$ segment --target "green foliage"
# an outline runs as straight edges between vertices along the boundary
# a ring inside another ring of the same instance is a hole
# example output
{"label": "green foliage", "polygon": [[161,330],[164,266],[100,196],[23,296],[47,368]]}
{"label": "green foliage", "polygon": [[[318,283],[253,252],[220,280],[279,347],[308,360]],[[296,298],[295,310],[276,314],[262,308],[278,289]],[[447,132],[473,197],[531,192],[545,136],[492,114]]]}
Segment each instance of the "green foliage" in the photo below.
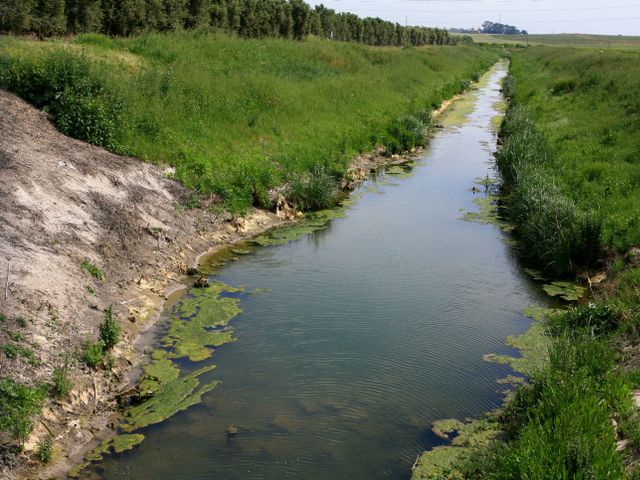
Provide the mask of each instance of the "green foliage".
{"label": "green foliage", "polygon": [[318,36],[379,46],[384,45],[431,45],[456,44],[460,37],[450,35],[446,30],[435,28],[407,27],[377,18],[360,18],[354,14],[338,13],[321,5],[313,9],[302,0],[167,0],[157,1],[121,0],[7,0],[5,5],[0,7],[0,29],[17,33],[28,31],[36,32],[40,38],[65,33],[99,32],[114,35],[130,35],[146,31],[167,31],[211,26],[249,38],[280,37],[301,40],[311,33]]}
{"label": "green foliage", "polygon": [[103,358],[104,354],[104,347],[102,341],[91,342],[93,341],[87,341],[82,352],[82,359],[85,364],[91,368],[95,368],[99,365]]}
{"label": "green foliage", "polygon": [[615,356],[611,347],[607,342],[588,335],[558,337],[550,351],[550,364],[546,369],[531,378],[531,384],[521,388],[505,410],[502,420],[506,430],[511,434],[513,439],[500,449],[496,456],[491,478],[501,479],[516,478],[549,478],[623,478],[623,467],[621,455],[616,451],[615,434],[610,420],[612,412],[624,410],[630,399],[630,392],[622,379],[613,369]]}
{"label": "green foliage", "polygon": [[[640,143],[638,136],[640,121],[640,94],[634,74],[640,69],[640,53],[636,51],[597,50],[556,48],[530,48],[512,53],[511,74],[517,82],[515,90],[510,93],[514,107],[512,117],[518,110],[525,111],[529,121],[547,145],[545,159],[538,162],[545,166],[541,173],[570,207],[573,212],[567,212],[564,205],[562,215],[569,215],[573,225],[567,235],[576,237],[576,251],[572,255],[582,256],[582,262],[600,254],[596,251],[603,247],[616,249],[624,253],[632,245],[640,245]],[[530,142],[514,142],[524,147],[531,146],[537,153],[543,150]],[[606,40],[616,43],[616,37]],[[505,138],[510,139],[509,132],[505,132]],[[522,130],[514,124],[513,130]],[[566,221],[561,215],[558,221]]]}
{"label": "green foliage", "polygon": [[577,267],[587,267],[594,264],[600,257],[602,250],[602,221],[597,213],[580,210],[575,201],[567,195],[565,188],[552,172],[552,166],[555,161],[555,153],[551,148],[545,136],[536,129],[526,108],[517,105],[509,111],[505,119],[501,133],[505,139],[503,146],[496,154],[497,164],[505,182],[505,189],[511,193],[507,199],[508,212],[514,221],[523,247],[522,252],[526,259],[542,267],[545,271],[558,275],[573,271]]}
{"label": "green foliage", "polygon": [[100,281],[104,281],[105,275],[101,268],[96,265],[92,263],[87,259],[84,259],[81,264],[81,268],[90,274],[95,278]]}
{"label": "green foliage", "polygon": [[68,375],[68,369],[67,365],[60,367],[55,367],[53,371],[53,390],[58,396],[63,398],[67,396],[73,387],[73,385]]}
{"label": "green foliage", "polygon": [[25,57],[13,57],[0,54],[0,86],[14,92],[40,108],[45,108],[53,115],[55,124],[63,133],[94,144],[117,150],[118,146],[115,140],[116,127],[120,124],[121,104],[111,93],[107,92],[99,76],[91,74],[91,62],[84,58],[62,50],[57,50],[43,55],[38,54]]}
{"label": "green foliage", "polygon": [[299,210],[315,211],[329,208],[335,205],[336,197],[336,181],[326,170],[323,166],[316,166],[307,174],[294,176],[289,185],[287,196]]}
{"label": "green foliage", "polygon": [[112,349],[119,341],[121,334],[121,328],[113,313],[112,306],[110,305],[105,312],[103,321],[99,327],[99,337],[105,349],[108,350]]}
{"label": "green foliage", "polygon": [[426,142],[427,128],[429,127],[431,118],[429,112],[421,112],[415,115],[409,115],[393,120],[387,127],[384,143],[388,155],[397,154],[408,151],[417,146],[424,146]]}
{"label": "green foliage", "polygon": [[53,454],[53,448],[54,444],[52,435],[48,435],[42,440],[37,444],[36,453],[36,458],[43,463],[48,463],[51,461]]}
{"label": "green foliage", "polygon": [[41,387],[31,388],[8,378],[0,377],[0,432],[5,432],[11,435],[16,441],[23,442],[31,431],[33,427],[32,417],[40,412],[43,400],[46,394],[46,389]]}
{"label": "green foliage", "polygon": [[616,330],[620,324],[619,317],[609,305],[590,302],[590,303],[569,309],[567,312],[560,315],[553,315],[548,319],[551,330],[557,335],[562,334],[569,335],[578,334],[582,334],[586,331],[595,335],[602,335],[610,333]]}
{"label": "green foliage", "polygon": [[73,42],[40,43],[0,38],[0,84],[53,114],[59,127],[67,133],[150,161],[167,162],[176,168],[176,179],[202,194],[216,193],[232,213],[242,213],[252,205],[270,207],[268,192],[297,177],[302,188],[301,203],[328,205],[328,175],[336,179],[344,175],[352,158],[392,139],[398,151],[424,142],[421,125],[429,122],[424,113],[461,90],[461,81],[487,68],[496,58],[496,51],[469,46],[393,49],[381,49],[311,38],[304,42],[273,39],[241,39],[203,31],[148,34],[122,39],[91,34],[78,36]]}

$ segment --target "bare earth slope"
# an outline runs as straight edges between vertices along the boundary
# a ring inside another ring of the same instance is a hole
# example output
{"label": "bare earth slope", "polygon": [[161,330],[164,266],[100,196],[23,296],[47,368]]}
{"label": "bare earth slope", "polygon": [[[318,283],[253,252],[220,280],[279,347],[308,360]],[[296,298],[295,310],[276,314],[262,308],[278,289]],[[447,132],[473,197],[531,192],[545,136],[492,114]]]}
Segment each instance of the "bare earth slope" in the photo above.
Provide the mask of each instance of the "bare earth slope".
{"label": "bare earth slope", "polygon": [[[67,457],[92,440],[93,434],[106,424],[109,413],[113,411],[115,394],[127,386],[130,367],[138,363],[140,355],[133,350],[133,340],[157,317],[167,290],[178,285],[188,266],[195,264],[198,255],[217,245],[227,244],[256,234],[283,221],[274,214],[257,210],[243,220],[217,217],[202,204],[198,208],[184,209],[189,193],[176,182],[165,177],[161,168],[130,158],[122,157],[65,136],[55,130],[46,115],[9,93],[0,90],[0,287],[0,313],[7,317],[0,325],[0,346],[13,342],[34,352],[32,360],[22,354],[12,359],[0,352],[0,376],[8,376],[28,384],[51,381],[53,368],[69,362],[74,385],[70,396],[60,402],[49,400],[20,459],[0,450],[0,478],[18,466],[18,478],[33,478],[57,472]],[[87,339],[95,340],[104,310],[112,304],[124,331],[123,339],[114,351],[115,365],[111,376],[89,369],[79,361],[79,353]],[[47,434],[49,429],[56,438],[55,470],[31,474],[25,469],[38,440]],[[85,259],[103,269],[106,278],[101,282],[80,266]],[[5,300],[7,273],[9,281]],[[15,341],[15,331],[22,337]]]}

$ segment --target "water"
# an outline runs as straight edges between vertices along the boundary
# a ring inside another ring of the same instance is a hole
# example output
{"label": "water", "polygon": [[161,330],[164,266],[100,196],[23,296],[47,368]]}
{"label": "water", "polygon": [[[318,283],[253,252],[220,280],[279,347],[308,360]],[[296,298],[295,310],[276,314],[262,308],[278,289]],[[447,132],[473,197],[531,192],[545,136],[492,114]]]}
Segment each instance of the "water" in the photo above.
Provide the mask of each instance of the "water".
{"label": "water", "polygon": [[[508,368],[482,361],[483,353],[514,353],[504,345],[505,336],[523,332],[530,322],[519,312],[528,305],[545,301],[520,270],[498,227],[461,221],[461,210],[477,210],[471,190],[475,178],[490,175],[495,136],[491,121],[498,113],[495,104],[500,100],[499,81],[506,73],[501,64],[485,78],[485,84],[456,107],[470,112],[463,123],[454,111],[407,179],[384,175],[362,187],[377,190],[363,195],[349,210],[346,218],[333,220],[327,228],[285,246],[262,247],[217,271],[216,278],[230,285],[269,289],[264,295],[242,295],[243,313],[232,321],[238,341],[221,347],[211,359],[218,366],[211,375],[224,383],[204,397],[202,403],[160,424],[143,430],[147,438],[136,450],[106,459],[97,469],[104,480],[137,479],[406,479],[418,452],[442,442],[429,431],[433,420],[476,416],[500,404],[496,380],[509,374]],[[231,440],[225,436],[228,425],[237,424],[241,433]]]}

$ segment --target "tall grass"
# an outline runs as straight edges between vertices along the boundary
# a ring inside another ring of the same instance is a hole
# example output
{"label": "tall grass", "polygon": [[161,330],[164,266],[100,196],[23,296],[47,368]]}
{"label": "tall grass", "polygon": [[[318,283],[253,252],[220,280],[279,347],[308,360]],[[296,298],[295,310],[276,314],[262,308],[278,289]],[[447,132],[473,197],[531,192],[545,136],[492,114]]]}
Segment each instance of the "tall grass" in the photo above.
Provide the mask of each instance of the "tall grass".
{"label": "tall grass", "polygon": [[[539,147],[547,154],[542,162],[546,166],[545,175],[580,212],[594,212],[583,221],[587,236],[593,235],[602,219],[601,243],[604,248],[624,252],[632,245],[640,245],[640,123],[640,92],[636,73],[640,70],[640,51],[597,50],[558,48],[530,48],[513,50],[511,69],[512,80],[505,84],[505,92],[511,96],[513,104],[527,109],[529,120],[544,137],[548,149],[541,147],[538,141],[524,142],[535,150],[535,158],[541,158]],[[522,129],[514,121],[512,131],[518,132]],[[506,137],[511,134],[507,123]]]}
{"label": "tall grass", "polygon": [[[166,162],[177,168],[176,177],[189,187],[202,192],[214,192],[239,208],[264,202],[268,191],[297,175],[304,180],[319,164],[331,177],[342,177],[352,156],[385,144],[392,153],[422,143],[422,114],[459,91],[465,80],[478,75],[496,59],[496,51],[470,46],[409,48],[377,48],[311,38],[303,42],[274,39],[240,39],[204,31],[144,35],[122,39],[113,39],[94,34],[77,37],[73,42],[30,42],[4,37],[0,44],[0,84],[51,110],[60,128],[76,136],[154,162]],[[77,128],[84,116],[110,134],[90,134]],[[76,69],[87,79],[87,88],[77,88]],[[48,101],[36,99],[41,90],[46,92]]]}
{"label": "tall grass", "polygon": [[[515,224],[522,244],[521,252],[526,259],[552,274],[560,275],[594,265],[600,257],[602,250],[601,237],[602,223],[596,212],[581,210],[573,199],[565,193],[565,187],[552,168],[556,154],[543,134],[536,129],[527,108],[515,105],[506,115],[501,132],[504,138],[503,147],[496,153],[497,165],[502,175],[508,195],[506,201],[508,211]],[[508,81],[509,88],[513,88]]]}

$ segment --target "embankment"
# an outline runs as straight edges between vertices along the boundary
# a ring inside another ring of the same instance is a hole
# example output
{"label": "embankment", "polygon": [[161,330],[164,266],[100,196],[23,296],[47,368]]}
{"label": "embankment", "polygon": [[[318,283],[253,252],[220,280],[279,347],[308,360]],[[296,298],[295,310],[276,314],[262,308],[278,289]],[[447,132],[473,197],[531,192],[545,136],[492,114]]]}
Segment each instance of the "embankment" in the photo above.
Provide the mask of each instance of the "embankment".
{"label": "embankment", "polygon": [[526,266],[537,268],[534,277],[562,276],[592,290],[588,301],[554,312],[539,312],[534,327],[547,338],[547,360],[527,373],[529,382],[518,389],[502,410],[471,424],[435,425],[446,433],[457,431],[460,436],[438,453],[426,453],[414,473],[414,478],[431,479],[453,474],[460,478],[638,478],[639,437],[638,326],[640,322],[640,264],[638,255],[639,155],[638,135],[640,114],[636,76],[631,73],[640,68],[640,57],[637,52],[598,51],[538,48],[513,52],[511,74],[504,86],[511,103],[501,133],[503,144],[496,157],[504,182],[504,213],[514,222],[517,247]]}

